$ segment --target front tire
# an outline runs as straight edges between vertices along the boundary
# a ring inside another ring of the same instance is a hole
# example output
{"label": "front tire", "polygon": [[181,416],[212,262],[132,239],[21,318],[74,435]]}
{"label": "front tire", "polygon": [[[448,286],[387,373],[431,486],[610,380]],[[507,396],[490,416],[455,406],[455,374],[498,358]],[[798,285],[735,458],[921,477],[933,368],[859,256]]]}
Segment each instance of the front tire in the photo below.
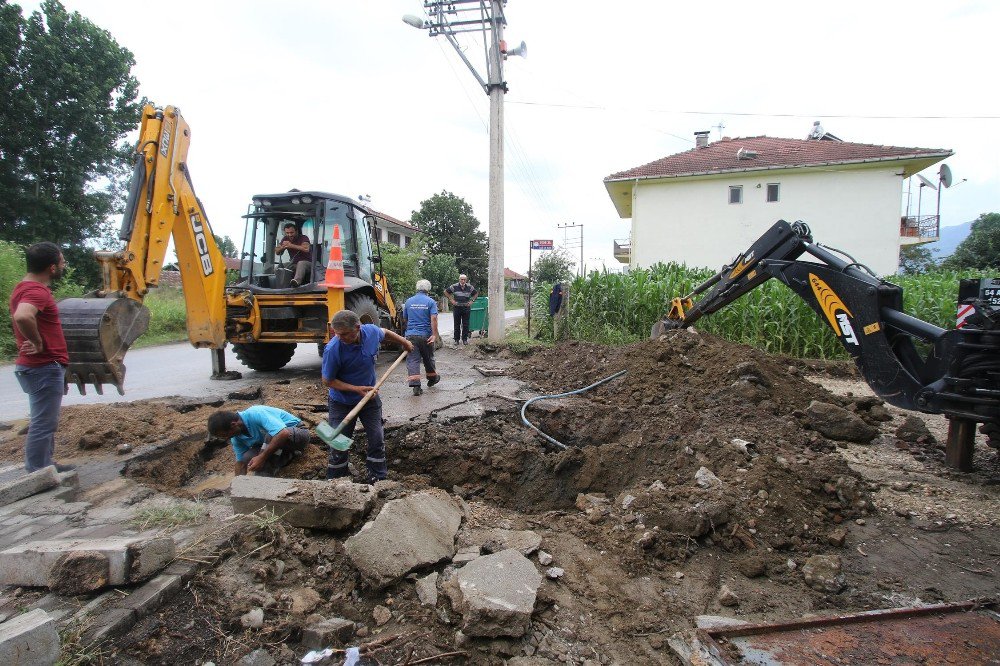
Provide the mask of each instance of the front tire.
{"label": "front tire", "polygon": [[296,343],[234,343],[233,348],[238,359],[246,366],[257,371],[276,371],[285,366],[291,359],[295,351]]}
{"label": "front tire", "polygon": [[363,324],[369,324],[380,325],[380,318],[377,306],[374,301],[370,296],[363,294],[349,294],[346,300],[346,308],[356,313]]}

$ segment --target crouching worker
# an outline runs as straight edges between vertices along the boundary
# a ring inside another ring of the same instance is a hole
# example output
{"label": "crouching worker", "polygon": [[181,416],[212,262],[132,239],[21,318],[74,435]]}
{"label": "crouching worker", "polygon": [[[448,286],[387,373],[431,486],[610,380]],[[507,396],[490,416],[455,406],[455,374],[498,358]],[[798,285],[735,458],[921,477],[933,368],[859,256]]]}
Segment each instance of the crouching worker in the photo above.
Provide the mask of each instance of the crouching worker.
{"label": "crouching worker", "polygon": [[438,310],[436,302],[429,295],[431,284],[427,279],[421,279],[416,282],[416,294],[406,301],[403,308],[403,314],[406,321],[405,337],[415,346],[415,352],[409,355],[406,360],[408,375],[408,385],[412,388],[414,396],[422,394],[420,371],[421,360],[425,369],[428,387],[433,386],[441,380],[436,370],[434,355],[434,345],[439,336],[438,329]]}
{"label": "crouching worker", "polygon": [[[374,386],[377,380],[375,365],[381,342],[386,338],[412,353],[414,345],[398,334],[373,324],[362,324],[357,314],[349,310],[341,310],[334,315],[330,323],[334,336],[325,347],[322,363],[322,377],[324,385],[328,387],[329,423],[334,426],[340,424],[346,416]],[[341,433],[348,437],[353,435],[357,419],[363,423],[367,441],[367,479],[370,484],[387,477],[387,469],[382,416],[382,403],[379,395],[374,395],[361,410],[357,417],[345,426]],[[340,451],[330,448],[327,479],[349,476],[348,451]]]}
{"label": "crouching worker", "polygon": [[255,405],[241,412],[217,411],[208,418],[208,428],[210,436],[222,439],[229,438],[236,458],[235,472],[237,476],[251,472],[263,476],[273,476],[283,467],[302,454],[310,439],[310,432],[306,429],[298,427],[301,423],[300,419],[281,409],[264,405]]}

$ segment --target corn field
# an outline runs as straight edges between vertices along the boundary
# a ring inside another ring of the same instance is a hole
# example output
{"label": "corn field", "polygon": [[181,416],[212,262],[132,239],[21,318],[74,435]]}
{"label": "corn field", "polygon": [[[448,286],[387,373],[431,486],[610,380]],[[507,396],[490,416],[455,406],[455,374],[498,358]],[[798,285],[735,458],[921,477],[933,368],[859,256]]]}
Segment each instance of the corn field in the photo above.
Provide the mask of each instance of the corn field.
{"label": "corn field", "polygon": [[[673,297],[684,295],[712,275],[712,271],[672,263],[622,274],[594,272],[571,283],[567,308],[568,335],[573,338],[613,344],[622,344],[648,338],[654,322],[665,314]],[[805,358],[834,359],[848,358],[840,343],[824,321],[794,292],[777,281],[771,280],[715,313],[701,319],[697,325],[699,329],[773,353]],[[978,274],[936,271],[915,276],[894,276],[888,279],[904,289],[904,308],[907,313],[944,328],[954,328],[958,285],[960,278],[982,277]],[[533,322],[538,321],[538,330],[551,336],[551,326],[546,309],[536,302],[532,312]]]}

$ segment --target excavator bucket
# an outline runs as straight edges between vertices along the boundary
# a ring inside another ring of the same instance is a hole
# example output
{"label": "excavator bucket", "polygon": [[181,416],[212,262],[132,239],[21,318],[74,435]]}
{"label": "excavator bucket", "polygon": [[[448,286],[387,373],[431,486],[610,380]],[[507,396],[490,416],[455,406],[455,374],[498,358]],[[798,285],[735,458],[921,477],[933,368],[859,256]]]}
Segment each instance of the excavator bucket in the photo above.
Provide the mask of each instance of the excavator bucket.
{"label": "excavator bucket", "polygon": [[68,348],[69,364],[66,370],[66,385],[76,384],[82,395],[86,393],[85,384],[93,384],[98,394],[103,394],[103,384],[113,384],[123,396],[125,369],[123,358],[130,345],[147,330],[150,319],[150,311],[135,300],[122,297],[85,297],[66,299],[59,302],[60,317]]}

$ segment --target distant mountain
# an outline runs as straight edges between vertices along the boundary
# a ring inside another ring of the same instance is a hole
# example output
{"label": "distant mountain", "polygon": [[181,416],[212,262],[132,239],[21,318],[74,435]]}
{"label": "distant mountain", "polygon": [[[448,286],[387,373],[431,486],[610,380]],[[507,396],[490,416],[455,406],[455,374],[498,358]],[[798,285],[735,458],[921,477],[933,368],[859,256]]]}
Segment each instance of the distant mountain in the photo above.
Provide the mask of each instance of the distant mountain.
{"label": "distant mountain", "polygon": [[951,255],[957,247],[969,234],[971,230],[972,221],[963,224],[951,226],[944,226],[940,228],[940,239],[935,242],[927,244],[923,246],[931,251],[935,260],[939,261]]}

